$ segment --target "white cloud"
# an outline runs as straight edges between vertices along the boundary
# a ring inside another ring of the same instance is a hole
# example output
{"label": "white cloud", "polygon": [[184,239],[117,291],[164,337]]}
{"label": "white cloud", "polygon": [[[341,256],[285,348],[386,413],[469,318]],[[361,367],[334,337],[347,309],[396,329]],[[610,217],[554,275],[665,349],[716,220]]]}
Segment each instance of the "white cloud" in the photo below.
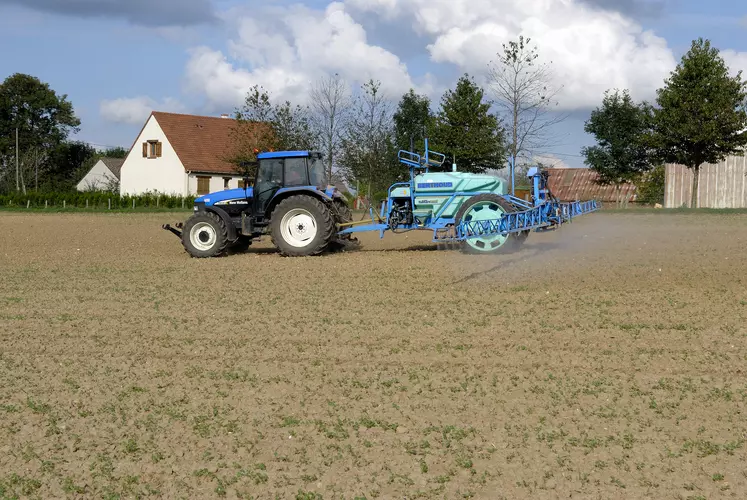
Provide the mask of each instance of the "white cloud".
{"label": "white cloud", "polygon": [[739,71],[742,71],[742,80],[747,79],[747,52],[738,52],[730,49],[721,51],[721,54],[729,68],[731,73],[734,77]]}
{"label": "white cloud", "polygon": [[[231,10],[224,16],[229,24],[234,26],[235,35],[228,43],[228,54],[208,47],[193,48],[185,73],[186,87],[191,91],[205,94],[210,110],[233,108],[241,103],[247,91],[254,85],[261,85],[275,97],[301,103],[306,99],[310,85],[317,76],[336,73],[352,84],[360,84],[371,78],[381,81],[383,91],[396,98],[411,87],[419,88],[413,83],[406,66],[396,55],[368,41],[366,31],[347,13],[344,3],[332,2],[323,10],[315,10],[302,5],[283,7],[266,7],[248,12],[237,9]],[[430,80],[425,78],[425,90],[430,90]]]}
{"label": "white cloud", "polygon": [[519,34],[530,37],[537,46],[542,60],[552,62],[557,84],[565,87],[558,97],[562,109],[583,109],[598,105],[606,88],[628,88],[636,99],[651,99],[675,64],[675,59],[665,40],[642,28],[637,22],[619,13],[597,9],[577,0],[526,0],[522,2],[503,0],[346,0],[351,7],[364,11],[410,16],[414,31],[430,36],[433,40],[427,47],[432,61],[453,64],[476,75],[485,75],[488,63],[495,60],[504,43],[517,38]]}
{"label": "white cloud", "polygon": [[100,113],[103,118],[108,121],[117,123],[138,124],[143,124],[152,111],[180,112],[185,110],[184,106],[177,100],[170,98],[166,98],[160,103],[147,96],[139,96],[131,98],[121,98],[110,100],[103,100],[100,104]]}

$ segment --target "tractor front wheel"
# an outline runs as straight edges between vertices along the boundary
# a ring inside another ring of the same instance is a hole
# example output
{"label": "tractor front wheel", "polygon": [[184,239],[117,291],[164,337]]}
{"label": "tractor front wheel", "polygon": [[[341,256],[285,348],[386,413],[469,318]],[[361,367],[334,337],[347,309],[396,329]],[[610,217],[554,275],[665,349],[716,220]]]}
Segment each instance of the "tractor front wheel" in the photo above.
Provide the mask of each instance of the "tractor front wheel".
{"label": "tractor front wheel", "polygon": [[335,232],[334,216],[331,210],[320,200],[311,196],[303,195],[295,195],[280,201],[272,212],[270,225],[272,241],[283,256],[301,256],[318,255],[325,251],[333,239]]}
{"label": "tractor front wheel", "polygon": [[216,214],[209,212],[194,214],[184,224],[182,235],[182,243],[185,249],[192,257],[201,258],[214,257],[222,254],[226,249],[228,242],[228,238],[227,229],[222,219]]}

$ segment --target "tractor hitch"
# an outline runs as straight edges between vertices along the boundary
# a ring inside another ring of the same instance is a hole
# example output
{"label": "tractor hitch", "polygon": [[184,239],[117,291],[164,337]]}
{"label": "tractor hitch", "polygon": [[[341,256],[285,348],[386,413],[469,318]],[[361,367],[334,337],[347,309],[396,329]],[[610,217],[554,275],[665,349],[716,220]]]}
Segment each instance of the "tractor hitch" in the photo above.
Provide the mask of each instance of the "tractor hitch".
{"label": "tractor hitch", "polygon": [[183,228],[183,223],[179,222],[181,223],[176,223],[174,228],[168,224],[164,224],[161,229],[167,230],[174,234],[181,239],[182,235],[182,231],[178,230]]}

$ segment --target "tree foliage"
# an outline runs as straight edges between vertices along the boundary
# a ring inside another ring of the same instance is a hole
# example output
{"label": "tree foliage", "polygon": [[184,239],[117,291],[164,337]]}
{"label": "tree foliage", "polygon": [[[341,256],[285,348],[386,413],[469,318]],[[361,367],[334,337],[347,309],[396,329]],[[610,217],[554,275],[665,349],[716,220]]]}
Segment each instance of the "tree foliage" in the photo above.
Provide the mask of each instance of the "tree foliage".
{"label": "tree foliage", "polygon": [[491,63],[489,67],[489,82],[498,106],[502,111],[508,130],[508,153],[517,160],[523,156],[530,160],[535,155],[548,150],[553,144],[553,128],[565,119],[566,115],[554,111],[558,105],[556,98],[562,88],[553,86],[554,79],[549,63],[539,63],[538,47],[530,45],[532,39],[519,36],[518,40],[503,44],[503,52],[499,53],[497,63]]}
{"label": "tree foliage", "polygon": [[393,114],[395,140],[397,149],[419,152],[424,151],[424,139],[428,136],[428,132],[433,129],[434,117],[430,108],[430,99],[426,96],[417,94],[411,89],[400,98],[396,112]]}
{"label": "tree foliage", "polygon": [[663,205],[665,193],[665,165],[659,164],[649,171],[642,175],[636,184],[637,190],[637,195],[636,199],[637,203],[653,205],[658,203]]}
{"label": "tree foliage", "polygon": [[380,90],[380,82],[370,80],[362,86],[362,92],[356,98],[354,107],[342,140],[341,167],[347,181],[352,185],[360,185],[360,191],[366,193],[371,203],[376,194],[387,188],[404,171],[395,160],[392,118],[392,110],[387,98]]}
{"label": "tree foliage", "polygon": [[437,115],[432,145],[434,150],[446,154],[448,164],[455,160],[461,170],[471,172],[482,172],[488,169],[499,168],[505,159],[505,148],[504,131],[498,118],[490,112],[492,103],[484,99],[484,91],[466,73],[458,81],[455,89],[449,90],[442,96],[441,107]]}
{"label": "tree foliage", "polygon": [[585,158],[584,162],[599,175],[599,183],[618,185],[635,180],[643,173],[651,169],[651,152],[647,145],[646,138],[651,126],[650,109],[647,105],[635,103],[627,90],[606,91],[601,107],[592,111],[590,118],[585,124],[584,130],[595,137],[596,145],[582,148],[582,154]]}
{"label": "tree foliage", "polygon": [[704,163],[718,163],[731,154],[744,154],[742,149],[747,143],[747,113],[744,108],[747,101],[747,83],[741,80],[741,71],[732,77],[727,66],[716,48],[712,47],[710,41],[700,38],[693,41],[690,48],[665,83],[664,87],[657,91],[657,107],[654,111],[654,133],[649,137],[660,161],[683,164],[694,171],[693,177],[691,207],[696,208],[700,165]]}
{"label": "tree foliage", "polygon": [[339,156],[339,150],[352,102],[352,98],[349,92],[347,85],[336,73],[334,76],[327,76],[316,81],[311,90],[310,94],[312,114],[312,122],[319,147],[323,151],[327,168],[327,175],[331,182],[333,177],[333,168]]}
{"label": "tree foliage", "polygon": [[[17,73],[6,78],[0,86],[0,183],[8,190],[14,186],[17,191],[25,191],[27,186],[40,175],[44,176],[50,153],[68,138],[69,133],[77,133],[80,122],[65,94],[59,95],[47,84],[35,77],[25,74]],[[20,167],[16,173],[16,129],[18,133],[18,155]]]}
{"label": "tree foliage", "polygon": [[273,103],[268,92],[256,84],[247,94],[244,105],[236,110],[235,116],[236,122],[233,132],[234,149],[226,159],[237,166],[246,175],[253,175],[257,152],[272,150],[306,150],[314,148],[317,141],[310,119],[308,108],[292,104],[288,101]]}

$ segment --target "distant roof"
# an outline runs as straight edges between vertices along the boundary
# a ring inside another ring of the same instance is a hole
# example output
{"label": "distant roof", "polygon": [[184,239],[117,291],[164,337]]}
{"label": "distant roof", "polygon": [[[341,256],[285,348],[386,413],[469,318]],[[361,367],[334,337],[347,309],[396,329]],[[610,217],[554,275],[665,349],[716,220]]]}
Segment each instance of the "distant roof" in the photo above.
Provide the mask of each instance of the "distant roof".
{"label": "distant roof", "polygon": [[125,160],[124,158],[113,158],[105,157],[100,159],[100,160],[112,173],[119,181],[121,168]]}
{"label": "distant roof", "polygon": [[[551,192],[561,201],[586,201],[594,199],[601,202],[613,202],[617,200],[618,194],[617,187],[613,185],[601,185],[596,182],[599,174],[588,168],[551,168],[546,170],[549,174],[548,185]],[[622,184],[622,197],[631,196],[630,201],[636,201],[636,186],[631,183]]]}
{"label": "distant roof", "polygon": [[236,166],[225,160],[235,152],[235,143],[233,135],[237,121],[231,118],[170,113],[153,111],[151,116],[155,118],[187,171],[211,173],[236,173]]}

